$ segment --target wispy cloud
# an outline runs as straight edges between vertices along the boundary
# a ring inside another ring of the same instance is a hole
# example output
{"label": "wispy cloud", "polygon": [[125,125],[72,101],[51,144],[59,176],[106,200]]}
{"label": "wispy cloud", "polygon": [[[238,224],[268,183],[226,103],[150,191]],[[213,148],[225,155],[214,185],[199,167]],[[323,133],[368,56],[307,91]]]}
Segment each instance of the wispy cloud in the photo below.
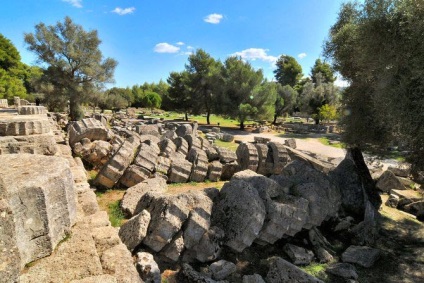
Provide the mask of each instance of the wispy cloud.
{"label": "wispy cloud", "polygon": [[180,41],[181,42],[177,42],[176,45],[182,46],[186,44],[185,43]]}
{"label": "wispy cloud", "polygon": [[159,53],[175,53],[179,52],[180,48],[180,47],[175,46],[168,43],[158,43],[154,48],[154,52]]}
{"label": "wispy cloud", "polygon": [[298,58],[301,59],[305,58],[307,55],[306,53],[300,53],[299,55],[298,53]]}
{"label": "wispy cloud", "polygon": [[223,15],[214,13],[212,14],[211,14],[205,17],[204,20],[205,22],[213,24],[219,24],[222,19],[223,19]]}
{"label": "wispy cloud", "polygon": [[266,53],[270,50],[266,49],[258,48],[250,48],[240,51],[241,52],[236,52],[231,55],[236,56],[240,56],[242,59],[247,60],[253,60],[251,61],[259,60],[271,63],[275,63],[276,62],[278,58],[275,56],[269,55]]}
{"label": "wispy cloud", "polygon": [[75,7],[80,8],[84,7],[82,5],[82,0],[63,0],[61,1],[66,2],[70,4]]}
{"label": "wispy cloud", "polygon": [[347,87],[351,84],[349,82],[344,80],[342,77],[339,76],[335,79],[337,80],[333,83],[337,86],[340,87]]}
{"label": "wispy cloud", "polygon": [[125,8],[116,7],[112,12],[122,16],[122,15],[131,14],[135,11],[135,7],[131,7]]}

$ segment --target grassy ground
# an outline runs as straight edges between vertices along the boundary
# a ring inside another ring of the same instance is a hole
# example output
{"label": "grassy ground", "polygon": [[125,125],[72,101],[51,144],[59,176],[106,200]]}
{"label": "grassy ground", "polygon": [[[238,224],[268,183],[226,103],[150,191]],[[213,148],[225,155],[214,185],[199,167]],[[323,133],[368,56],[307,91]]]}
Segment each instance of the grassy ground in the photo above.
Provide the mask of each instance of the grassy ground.
{"label": "grassy ground", "polygon": [[109,190],[105,191],[97,191],[96,193],[97,199],[100,209],[105,211],[108,213],[110,222],[111,222],[112,226],[117,227],[121,226],[124,222],[124,215],[120,207],[120,202],[123,197],[125,190]]}
{"label": "grassy ground", "polygon": [[221,147],[227,148],[235,152],[237,149],[239,144],[238,144],[234,142],[225,142],[217,139],[217,140],[214,141],[214,144]]}

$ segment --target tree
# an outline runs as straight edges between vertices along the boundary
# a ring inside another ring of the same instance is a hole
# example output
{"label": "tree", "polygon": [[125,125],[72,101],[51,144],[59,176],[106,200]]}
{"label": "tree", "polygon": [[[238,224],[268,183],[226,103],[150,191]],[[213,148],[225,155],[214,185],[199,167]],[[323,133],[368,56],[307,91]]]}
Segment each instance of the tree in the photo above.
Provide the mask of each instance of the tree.
{"label": "tree", "polygon": [[158,93],[150,91],[146,92],[143,98],[143,104],[145,107],[153,109],[154,108],[160,108],[162,100],[162,99]]}
{"label": "tree", "polygon": [[198,49],[195,53],[191,54],[188,59],[188,64],[186,64],[185,68],[188,74],[188,86],[191,93],[193,108],[192,108],[195,113],[200,113],[205,110],[206,114],[207,124],[210,124],[210,116],[214,104],[213,101],[213,94],[218,82],[221,63],[213,58],[202,49]]}
{"label": "tree", "polygon": [[[237,118],[240,122],[240,129],[244,129],[244,124],[245,118],[255,112],[252,109],[257,109],[257,102],[261,96],[257,96],[256,100],[254,93],[255,89],[260,86],[263,80],[263,75],[261,70],[255,70],[248,62],[244,62],[240,57],[233,56],[226,59],[221,70],[221,87],[217,99],[217,103],[219,103],[218,112],[220,114],[225,114],[232,118]],[[243,103],[244,107],[240,107]],[[245,105],[250,105],[250,108]],[[251,113],[248,115],[245,113]],[[245,110],[250,109],[249,111]]]}
{"label": "tree", "polygon": [[275,108],[273,124],[275,124],[278,117],[283,115],[285,113],[292,112],[296,103],[296,102],[298,95],[297,91],[295,90],[289,85],[282,86],[281,84],[277,83],[276,86],[276,90],[277,94],[275,102]]}
{"label": "tree", "polygon": [[285,55],[281,55],[276,63],[277,68],[274,70],[275,78],[282,86],[289,85],[293,87],[300,81],[303,76],[302,72],[302,68],[295,58],[291,56]]}
{"label": "tree", "polygon": [[424,170],[424,129],[422,121],[424,121],[424,98],[423,94],[424,84],[423,78],[424,74],[424,42],[421,37],[424,32],[424,10],[421,1],[409,0],[400,1],[392,0],[367,0],[362,4],[350,2],[342,5],[337,22],[331,27],[329,38],[325,45],[325,55],[331,59],[334,67],[350,84],[343,97],[344,112],[348,114],[342,117],[342,124],[345,128],[343,139],[347,144],[364,148],[375,147],[384,148],[388,145],[398,145],[411,153],[407,157],[416,170]]}
{"label": "tree", "polygon": [[337,109],[334,105],[324,104],[323,106],[319,108],[319,113],[318,113],[320,120],[323,120],[329,122],[329,121],[337,119],[338,115],[337,114]]}
{"label": "tree", "polygon": [[86,32],[80,25],[74,24],[70,18],[66,17],[63,22],[59,22],[54,26],[47,26],[43,23],[40,23],[35,26],[35,33],[29,33],[25,34],[25,41],[28,45],[28,49],[36,53],[39,60],[47,65],[45,72],[45,77],[50,84],[54,87],[54,95],[65,95],[70,102],[70,114],[71,120],[78,120],[82,118],[83,114],[80,107],[83,102],[88,98],[83,96],[89,89],[100,86],[105,83],[113,81],[113,73],[117,63],[114,59],[108,58],[104,59],[99,48],[100,41],[96,30]]}
{"label": "tree", "polygon": [[335,75],[334,77],[334,72],[329,64],[325,62],[323,62],[319,59],[317,59],[314,65],[311,69],[311,76],[312,82],[316,84],[317,83],[317,79],[320,80],[320,83],[333,83],[336,79]]}
{"label": "tree", "polygon": [[167,79],[168,85],[169,83],[168,95],[170,102],[172,108],[179,111],[183,111],[185,114],[185,120],[188,121],[188,112],[192,109],[191,94],[188,84],[189,74],[186,70],[182,72],[171,72],[169,78]]}

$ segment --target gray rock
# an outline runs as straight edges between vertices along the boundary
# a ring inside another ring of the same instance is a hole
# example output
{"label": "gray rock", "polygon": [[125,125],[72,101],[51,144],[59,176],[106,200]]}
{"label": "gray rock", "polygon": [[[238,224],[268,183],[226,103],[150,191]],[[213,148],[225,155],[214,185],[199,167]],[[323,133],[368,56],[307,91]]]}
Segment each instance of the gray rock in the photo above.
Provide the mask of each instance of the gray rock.
{"label": "gray rock", "polygon": [[207,175],[208,171],[208,159],[206,154],[203,150],[195,148],[191,148],[187,156],[187,159],[193,164],[192,169],[190,176],[190,181],[199,182],[203,182],[205,179]]}
{"label": "gray rock", "polygon": [[388,170],[382,174],[377,183],[376,186],[378,189],[386,193],[390,193],[393,190],[404,190],[405,188],[403,184],[400,181],[394,174],[394,173]]}
{"label": "gray rock", "polygon": [[202,149],[202,145],[201,141],[196,135],[192,134],[188,135],[185,135],[184,138],[186,140],[188,144],[188,148],[189,150],[193,148],[200,149]]}
{"label": "gray rock", "polygon": [[136,126],[136,132],[141,135],[152,135],[158,137],[160,136],[158,124],[150,124],[148,125],[140,125]]}
{"label": "gray rock", "polygon": [[212,147],[207,147],[206,146],[205,151],[208,157],[208,161],[212,162],[213,161],[219,160],[219,155],[217,151],[214,147],[210,146]]}
{"label": "gray rock", "polygon": [[223,163],[222,166],[221,180],[224,181],[231,179],[233,175],[239,171],[240,171],[240,167],[238,163],[235,160],[234,162],[228,163]]}
{"label": "gray rock", "polygon": [[268,146],[265,144],[259,143],[255,143],[255,146],[257,150],[258,156],[258,165],[257,172],[258,174],[267,175],[271,173],[268,169],[266,160],[268,155]]}
{"label": "gray rock", "polygon": [[168,175],[169,170],[171,165],[171,161],[169,158],[161,156],[159,156],[157,162],[155,170],[157,174],[158,173],[165,175]]}
{"label": "gray rock", "polygon": [[[0,200],[7,200],[7,209],[13,216],[16,241],[20,256],[20,266],[51,254],[56,245],[69,233],[71,226],[75,223],[76,213],[76,196],[72,174],[67,161],[59,157],[25,154],[0,156]],[[6,212],[2,212],[1,219],[6,218]],[[0,232],[0,235],[4,235],[10,232]]]}
{"label": "gray rock", "polygon": [[180,153],[184,156],[187,156],[189,149],[189,145],[187,141],[184,138],[180,137],[176,137],[178,138],[173,139],[173,141],[176,146],[176,151]]}
{"label": "gray rock", "polygon": [[19,136],[0,136],[0,155],[9,154],[14,154],[25,153],[30,154],[51,155],[55,155],[58,150],[56,144],[55,137],[51,134],[45,134],[41,135]]}
{"label": "gray rock", "polygon": [[175,158],[177,159],[172,159],[172,161],[169,172],[169,182],[174,183],[184,183],[188,181],[192,170],[192,163],[182,158]]}
{"label": "gray rock", "polygon": [[233,142],[234,140],[234,135],[229,134],[227,133],[223,133],[222,137],[221,138],[222,141],[227,142]]}
{"label": "gray rock", "polygon": [[290,263],[279,257],[269,259],[270,263],[270,267],[266,278],[266,282],[271,283],[279,283],[283,282],[298,283],[322,283],[324,282],[310,275],[294,265]]}
{"label": "gray rock", "polygon": [[258,274],[255,274],[251,275],[245,275],[244,274],[242,283],[265,283],[265,282],[262,277]]}
{"label": "gray rock", "polygon": [[212,273],[212,278],[216,280],[222,280],[226,278],[230,275],[234,273],[236,270],[236,266],[234,263],[224,260],[219,260],[219,261],[212,263],[209,267],[209,268]]}
{"label": "gray rock", "polygon": [[112,146],[109,142],[101,140],[90,142],[83,145],[79,142],[74,145],[74,153],[92,165],[96,167],[102,166],[109,160],[110,156],[109,156],[112,150]]}
{"label": "gray rock", "polygon": [[143,283],[135,267],[130,253],[124,244],[119,244],[105,251],[102,255],[100,259],[104,273],[112,275],[117,278],[117,282],[139,283]]}
{"label": "gray rock", "polygon": [[256,172],[258,167],[259,160],[258,156],[258,152],[254,144],[248,143],[241,143],[238,147],[236,151],[237,159],[241,169],[242,170],[248,169],[253,171]]}
{"label": "gray rock", "polygon": [[160,151],[161,156],[169,157],[174,153],[175,153],[177,148],[175,144],[172,140],[168,139],[164,138],[166,139],[161,140],[158,145],[159,145]]}
{"label": "gray rock", "polygon": [[213,226],[204,234],[197,245],[195,245],[192,249],[194,253],[193,259],[194,258],[201,262],[208,262],[217,259],[220,254],[221,250],[221,243],[224,239],[225,234],[223,230],[218,227]]}
{"label": "gray rock", "polygon": [[288,139],[287,138],[284,142],[284,144],[288,147],[293,148],[291,149],[296,149],[297,145],[296,144],[296,140],[292,138]]}
{"label": "gray rock", "polygon": [[155,144],[151,144],[141,143],[139,149],[139,151],[135,158],[134,163],[136,165],[143,167],[151,172],[153,172],[155,169],[160,151],[159,147]]}
{"label": "gray rock", "polygon": [[252,185],[245,181],[236,179],[225,184],[221,191],[219,198],[215,204],[212,223],[224,230],[225,234],[225,244],[236,251],[240,252],[251,245],[258,236],[264,222],[266,214],[265,206],[257,191]]}
{"label": "gray rock", "polygon": [[372,267],[377,260],[379,259],[380,255],[380,250],[372,248],[365,246],[350,246],[342,255],[342,262],[357,264],[363,267],[368,268]]}
{"label": "gray rock", "polygon": [[283,250],[287,255],[290,259],[293,264],[298,265],[309,265],[314,257],[314,255],[311,251],[304,249],[306,248],[296,246],[292,244],[286,244],[283,248]]}
{"label": "gray rock", "polygon": [[184,250],[184,242],[183,233],[184,232],[180,231],[176,234],[171,242],[162,249],[161,254],[163,255],[169,259],[174,262],[178,261],[181,255]]}
{"label": "gray rock", "polygon": [[358,279],[358,275],[354,266],[348,263],[336,263],[334,264],[329,266],[325,271],[330,274],[339,277],[346,279],[351,279],[355,280]]}
{"label": "gray rock", "polygon": [[106,141],[110,139],[110,135],[108,130],[102,123],[97,120],[93,118],[88,118],[80,121],[76,121],[71,124],[68,130],[69,144],[73,147],[75,143],[79,142],[82,138],[87,138],[92,141],[97,140],[102,140]]}
{"label": "gray rock", "polygon": [[404,208],[404,210],[411,213],[412,214],[416,215],[417,219],[421,221],[424,221],[424,201],[419,201],[406,205]]}
{"label": "gray rock", "polygon": [[74,280],[70,281],[70,283],[116,283],[118,282],[116,278],[110,275],[106,274],[103,275],[93,276],[82,278],[84,279]]}
{"label": "gray rock", "polygon": [[103,226],[101,227],[96,227],[91,229],[93,230],[90,231],[94,241],[96,248],[97,253],[100,257],[103,253],[103,252],[117,245],[121,244],[121,241],[119,237],[115,228],[111,226]]}
{"label": "gray rock", "polygon": [[160,283],[161,281],[161,273],[158,265],[155,261],[152,254],[150,254],[146,252],[139,252],[138,254],[137,252],[136,267],[137,271],[139,272],[140,276],[144,282],[145,283]]}
{"label": "gray rock", "polygon": [[[127,189],[125,193],[121,202],[121,209],[125,212],[127,216],[131,217],[136,214],[138,204],[145,193],[149,192],[164,193],[167,189],[166,181],[161,178],[151,178],[144,181],[134,186]],[[143,210],[141,208],[140,212]]]}
{"label": "gray rock", "polygon": [[394,175],[401,177],[407,178],[411,173],[411,164],[406,163],[402,163],[395,167],[391,166],[388,167],[388,170],[394,173]]}
{"label": "gray rock", "polygon": [[179,277],[181,282],[186,282],[195,283],[193,282],[200,283],[228,283],[228,281],[218,281],[214,280],[207,276],[196,271],[193,267],[186,263],[182,263],[182,269],[180,270]]}
{"label": "gray rock", "polygon": [[120,228],[119,232],[119,236],[122,241],[127,247],[131,251],[133,251],[135,247],[141,243],[145,237],[147,232],[147,229],[151,219],[149,211],[144,210],[123,224]]}
{"label": "gray rock", "polygon": [[233,162],[237,160],[237,156],[236,153],[228,149],[223,147],[216,146],[213,148],[215,148],[219,155],[219,160],[220,158],[221,163],[229,163]]}
{"label": "gray rock", "polygon": [[280,143],[273,142],[269,142],[268,145],[269,149],[267,158],[272,158],[273,168],[272,172],[275,174],[280,174],[285,166],[290,160],[289,154],[288,153],[284,145]]}
{"label": "gray rock", "polygon": [[151,177],[152,173],[147,169],[143,167],[133,164],[128,167],[125,171],[123,175],[119,180],[120,184],[128,188],[134,186],[143,181]]}
{"label": "gray rock", "polygon": [[322,173],[327,173],[334,169],[334,165],[331,163],[323,161],[311,156],[304,153],[296,149],[286,146],[288,147],[285,147],[288,152],[291,159],[294,160],[298,160],[303,162],[314,168],[319,171],[324,172]]}
{"label": "gray rock", "polygon": [[390,194],[390,195],[385,204],[385,205],[390,207],[395,208],[398,206],[399,202],[400,199],[398,195],[392,194]]}
{"label": "gray rock", "polygon": [[219,161],[211,161],[213,162],[209,163],[208,168],[207,179],[213,182],[216,182],[220,180],[221,178],[223,166],[222,165]]}
{"label": "gray rock", "polygon": [[187,135],[191,135],[193,133],[193,129],[191,125],[189,124],[182,124],[176,129],[176,133],[179,137],[183,137]]}

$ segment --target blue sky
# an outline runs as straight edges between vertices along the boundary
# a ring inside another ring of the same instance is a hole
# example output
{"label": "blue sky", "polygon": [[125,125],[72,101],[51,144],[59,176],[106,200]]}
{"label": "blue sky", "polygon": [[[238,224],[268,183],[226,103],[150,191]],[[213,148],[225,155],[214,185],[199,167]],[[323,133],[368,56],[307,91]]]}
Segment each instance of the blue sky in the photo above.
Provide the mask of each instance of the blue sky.
{"label": "blue sky", "polygon": [[224,61],[228,56],[236,54],[249,61],[256,68],[262,68],[266,77],[272,80],[275,60],[283,53],[295,57],[302,66],[304,74],[308,75],[316,59],[322,56],[322,46],[330,27],[336,20],[340,6],[345,0],[166,0],[1,0],[0,33],[12,41],[19,51],[24,62],[31,65],[35,65],[35,56],[26,49],[23,38],[25,33],[34,32],[34,26],[41,22],[51,25],[63,20],[65,16],[70,16],[74,22],[83,26],[85,30],[97,30],[102,43],[100,47],[104,56],[116,59],[119,63],[115,71],[115,86],[124,87],[147,82],[157,82],[161,79],[166,80],[170,72],[183,70],[189,54],[200,47],[217,59]]}

